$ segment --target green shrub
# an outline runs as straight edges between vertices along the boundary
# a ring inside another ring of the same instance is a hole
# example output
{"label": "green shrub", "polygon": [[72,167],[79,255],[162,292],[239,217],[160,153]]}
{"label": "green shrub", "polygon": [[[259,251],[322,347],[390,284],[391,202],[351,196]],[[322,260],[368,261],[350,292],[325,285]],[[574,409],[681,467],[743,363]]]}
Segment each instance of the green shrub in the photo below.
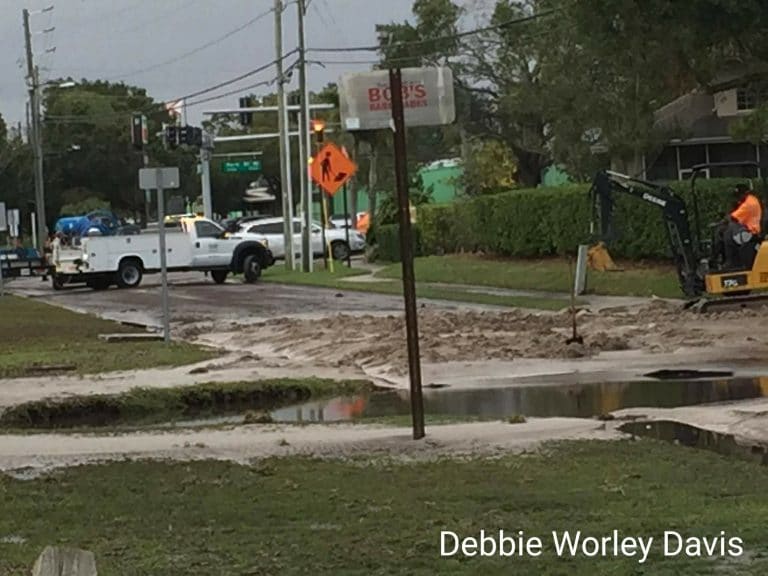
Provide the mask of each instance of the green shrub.
{"label": "green shrub", "polygon": [[[377,227],[377,257],[383,261],[396,262],[400,262],[400,248],[399,225],[381,225]],[[422,247],[421,231],[420,226],[414,224],[412,228],[414,256],[420,256],[424,255]]]}
{"label": "green shrub", "polygon": [[[469,199],[446,205],[425,206],[419,209],[420,249],[424,255],[478,250],[499,255],[519,257],[542,257],[575,252],[578,245],[590,241],[590,219],[589,184],[578,184],[553,188],[523,189]],[[645,258],[657,259],[670,257],[666,230],[660,209],[638,199],[619,193],[615,197],[614,225],[615,237],[610,250],[615,257],[634,259]],[[730,190],[738,180],[700,180],[697,187],[703,237],[708,234],[708,224],[721,219],[731,204]],[[688,203],[691,231],[695,234],[693,202],[689,182],[674,182],[671,187]]]}

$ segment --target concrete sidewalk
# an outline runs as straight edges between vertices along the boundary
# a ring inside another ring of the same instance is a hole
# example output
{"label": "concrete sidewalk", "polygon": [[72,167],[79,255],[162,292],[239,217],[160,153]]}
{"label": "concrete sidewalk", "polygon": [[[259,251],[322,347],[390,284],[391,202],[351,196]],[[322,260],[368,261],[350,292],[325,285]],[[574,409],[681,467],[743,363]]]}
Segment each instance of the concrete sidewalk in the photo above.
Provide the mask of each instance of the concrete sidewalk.
{"label": "concrete sidewalk", "polygon": [[[571,296],[570,293],[511,289],[477,285],[445,283],[418,283],[430,288],[449,290],[474,294],[485,294],[504,297],[520,297],[550,299],[569,300]],[[611,296],[587,294],[576,297],[583,307],[587,307],[595,311],[611,308],[626,307],[633,307],[647,304],[650,298],[630,296]],[[352,284],[379,283],[399,283],[400,279],[382,278],[375,275],[386,267],[382,266],[366,264],[365,268],[371,273],[343,278],[342,281]],[[679,302],[682,306],[683,300],[663,299],[670,302]]]}

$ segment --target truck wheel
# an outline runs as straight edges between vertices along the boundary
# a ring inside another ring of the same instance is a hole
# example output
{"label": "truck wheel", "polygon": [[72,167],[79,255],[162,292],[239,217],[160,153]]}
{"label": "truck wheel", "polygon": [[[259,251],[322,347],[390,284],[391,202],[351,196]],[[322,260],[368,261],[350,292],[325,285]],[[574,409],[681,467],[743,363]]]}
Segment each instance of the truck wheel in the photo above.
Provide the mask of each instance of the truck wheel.
{"label": "truck wheel", "polygon": [[121,288],[135,288],[139,286],[143,277],[142,267],[140,261],[133,259],[127,259],[120,262],[117,274],[117,285]]}
{"label": "truck wheel", "polygon": [[215,283],[220,285],[225,283],[228,275],[228,271],[224,270],[215,270],[211,272],[211,276]]}
{"label": "truck wheel", "polygon": [[65,275],[58,274],[54,274],[51,276],[52,286],[54,290],[59,291],[63,289],[68,279]]}
{"label": "truck wheel", "polygon": [[331,254],[334,260],[343,261],[347,259],[349,255],[350,251],[349,247],[345,242],[341,241],[337,241],[332,243],[331,248]]}
{"label": "truck wheel", "polygon": [[261,265],[257,256],[253,254],[246,257],[244,262],[243,271],[246,283],[255,283],[260,278],[262,270]]}

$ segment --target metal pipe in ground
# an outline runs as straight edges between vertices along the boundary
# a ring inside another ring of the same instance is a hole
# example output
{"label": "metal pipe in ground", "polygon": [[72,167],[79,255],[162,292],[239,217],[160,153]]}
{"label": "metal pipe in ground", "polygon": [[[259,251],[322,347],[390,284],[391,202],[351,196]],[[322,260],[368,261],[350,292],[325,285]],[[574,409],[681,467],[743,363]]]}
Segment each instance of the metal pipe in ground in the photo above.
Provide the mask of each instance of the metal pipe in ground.
{"label": "metal pipe in ground", "polygon": [[171,339],[170,334],[168,281],[167,272],[167,254],[165,230],[165,225],[164,188],[162,180],[162,168],[156,168],[159,235],[160,264],[161,274],[162,295],[161,295],[164,342],[169,345]]}

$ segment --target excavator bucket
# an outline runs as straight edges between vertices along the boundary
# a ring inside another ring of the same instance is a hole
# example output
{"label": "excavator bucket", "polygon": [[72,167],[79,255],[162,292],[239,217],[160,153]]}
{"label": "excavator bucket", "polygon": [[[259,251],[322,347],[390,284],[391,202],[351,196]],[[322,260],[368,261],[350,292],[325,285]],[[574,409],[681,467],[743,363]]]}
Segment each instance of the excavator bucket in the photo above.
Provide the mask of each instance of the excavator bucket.
{"label": "excavator bucket", "polygon": [[588,249],[588,266],[591,270],[602,271],[619,271],[621,270],[612,259],[604,243],[600,242]]}

